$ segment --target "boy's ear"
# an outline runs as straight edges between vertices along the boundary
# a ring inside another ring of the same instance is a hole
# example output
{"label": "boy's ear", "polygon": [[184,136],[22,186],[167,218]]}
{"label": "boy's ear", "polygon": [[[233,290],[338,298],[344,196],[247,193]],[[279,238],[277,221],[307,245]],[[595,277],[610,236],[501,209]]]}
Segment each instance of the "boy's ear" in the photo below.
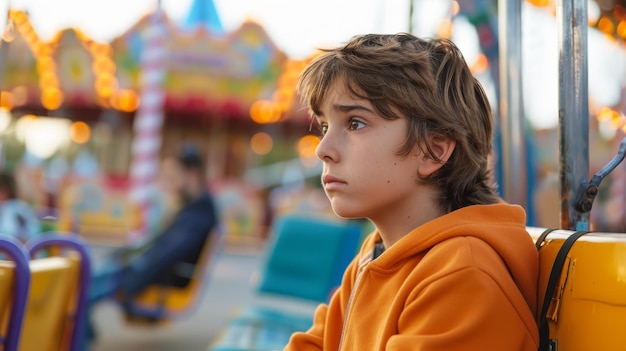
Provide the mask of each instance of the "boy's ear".
{"label": "boy's ear", "polygon": [[426,153],[422,153],[419,158],[418,173],[421,176],[426,177],[435,172],[445,164],[451,156],[456,146],[456,141],[448,136],[436,135],[429,136],[431,148],[436,156],[439,158],[439,161],[432,158]]}

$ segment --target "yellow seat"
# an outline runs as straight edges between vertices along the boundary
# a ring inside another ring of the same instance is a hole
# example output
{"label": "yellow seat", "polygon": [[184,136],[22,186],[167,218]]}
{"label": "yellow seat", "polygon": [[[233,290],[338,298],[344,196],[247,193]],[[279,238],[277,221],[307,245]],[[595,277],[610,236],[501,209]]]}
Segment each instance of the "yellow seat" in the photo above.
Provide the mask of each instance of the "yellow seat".
{"label": "yellow seat", "polygon": [[14,275],[14,263],[9,261],[0,261],[0,316],[4,316],[8,309],[12,296],[12,290]]}
{"label": "yellow seat", "polygon": [[20,343],[19,351],[54,351],[69,350],[70,340],[76,306],[75,301],[79,283],[80,261],[77,257],[47,257],[30,260],[31,282]]}
{"label": "yellow seat", "polygon": [[[12,305],[14,278],[14,263],[10,261],[0,261],[0,317],[3,319],[0,319],[0,335],[4,338],[8,331],[8,319],[11,309],[8,307]],[[0,351],[6,348],[0,347]]]}
{"label": "yellow seat", "polygon": [[134,317],[146,317],[152,322],[162,322],[181,317],[195,305],[204,288],[209,270],[212,266],[217,252],[221,250],[224,235],[222,230],[215,230],[208,237],[199,259],[192,272],[190,279],[189,284],[183,287],[167,286],[155,284],[150,286],[137,295],[133,300],[131,308],[132,316],[129,316],[129,322],[144,322],[143,318],[131,318]]}
{"label": "yellow seat", "polygon": [[[86,246],[76,235],[66,235],[62,236],[55,233],[47,233],[46,235],[34,238],[25,243],[31,258],[30,262],[31,282],[21,338],[20,351],[84,351],[83,338],[86,316],[87,293],[91,279],[91,260]],[[42,252],[58,255],[50,257],[38,258]]]}
{"label": "yellow seat", "polygon": [[[623,330],[626,319],[626,235],[614,233],[590,233],[579,238],[574,244],[567,255],[556,287],[553,292],[546,292],[548,280],[556,257],[566,238],[575,232],[567,230],[555,230],[548,235],[539,251],[538,315],[546,293],[553,294],[552,302],[548,311],[549,338],[555,341],[557,346],[556,351],[622,350],[626,349],[626,334]],[[535,240],[544,229],[528,227],[528,231]]]}

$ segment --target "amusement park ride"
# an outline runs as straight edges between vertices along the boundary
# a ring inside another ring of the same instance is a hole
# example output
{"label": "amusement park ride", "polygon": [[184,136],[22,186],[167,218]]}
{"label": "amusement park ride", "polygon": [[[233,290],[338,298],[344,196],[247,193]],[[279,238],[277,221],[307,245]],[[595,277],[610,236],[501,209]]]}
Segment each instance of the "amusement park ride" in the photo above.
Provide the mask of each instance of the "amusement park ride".
{"label": "amusement park ride", "polygon": [[[587,57],[587,40],[588,20],[586,0],[556,0],[555,14],[558,23],[559,53],[559,134],[560,226],[553,228],[529,226],[527,230],[536,243],[540,265],[537,319],[540,330],[540,351],[624,350],[626,335],[622,330],[626,320],[626,237],[625,233],[593,231],[589,216],[604,179],[626,158],[626,138],[622,140],[613,158],[589,178],[589,121]],[[31,328],[24,313],[32,308],[32,298],[27,299],[28,291],[50,277],[64,277],[74,292],[60,297],[64,308],[57,315],[66,320],[63,324],[50,323],[61,330],[63,350],[79,351],[77,336],[81,333],[82,291],[89,260],[81,248],[82,242],[71,237],[50,236],[49,241],[28,243],[31,252],[10,237],[1,236],[0,247],[9,258],[0,262],[0,315],[3,319],[0,343],[6,351],[14,351]],[[520,77],[521,45],[521,0],[499,0],[498,5],[498,49],[500,77],[499,115],[498,178],[503,197],[508,202],[528,205],[526,151]],[[297,71],[298,64],[289,61],[271,45],[264,44],[251,27],[244,27],[240,44],[250,40],[259,45],[242,49],[253,50],[262,46],[263,64],[255,65],[259,79],[251,89],[257,89],[237,102],[226,95],[217,96],[215,101],[177,100],[181,96],[169,95],[164,103],[177,115],[187,108],[198,109],[211,105],[219,114],[233,116],[262,111],[268,111],[294,97],[288,93],[276,94],[262,106],[253,103],[270,79],[276,83],[282,63]],[[278,330],[306,328],[311,319],[300,316],[294,319],[280,313],[256,310],[227,322],[221,340],[210,346],[212,350],[261,350],[279,347],[274,339],[272,345],[250,335],[267,335]],[[111,90],[112,82],[102,78],[110,67],[111,47],[97,45],[78,34],[73,37],[87,47],[86,54],[94,55],[94,80],[100,79],[99,89],[87,97],[74,95],[77,101],[93,100],[97,106],[132,111],[136,108],[137,96],[133,95],[131,87],[137,83],[132,64],[123,67],[119,84],[130,89]],[[164,312],[184,309],[193,303],[199,290],[196,284],[186,291],[176,292],[181,298],[164,299],[163,291],[156,287],[142,296],[137,302],[138,310],[157,301],[157,309],[151,310],[151,317],[164,321],[174,317]],[[612,34],[619,40],[626,40],[626,3],[614,0],[612,8],[613,20],[619,24]],[[45,71],[51,62],[49,48],[30,41],[30,46],[38,51],[38,67]],[[57,103],[60,96],[51,91],[41,96],[43,107]],[[46,263],[35,254],[42,250],[51,253],[61,253],[54,262]],[[209,268],[213,250],[221,243],[209,243],[203,267]],[[45,88],[54,88],[59,79],[50,79],[37,82]],[[241,81],[222,83],[224,89],[239,89]],[[134,52],[131,45],[120,51],[129,61]],[[131,30],[128,38],[121,38],[117,45],[124,41],[133,42]],[[355,243],[353,238],[340,245],[352,247]],[[534,0],[532,4],[545,5],[554,2]],[[269,255],[267,265],[271,265],[278,256]],[[341,271],[340,267],[328,267],[329,272]],[[458,1],[462,9],[471,1]],[[343,257],[347,254],[338,249],[335,254]],[[247,340],[238,339],[242,332],[247,336]],[[23,99],[32,99],[32,95],[24,94]],[[66,321],[69,314],[76,319]],[[482,47],[485,52],[494,47]],[[294,264],[293,260],[279,264]],[[130,62],[118,57],[119,62]],[[352,229],[334,228],[339,231]]]}
{"label": "amusement park ride", "polygon": [[[537,315],[540,332],[540,351],[617,350],[626,346],[626,337],[616,326],[622,324],[626,319],[624,268],[626,253],[626,236],[622,233],[604,233],[590,231],[589,215],[602,180],[621,163],[626,155],[626,138],[622,140],[615,156],[609,163],[589,179],[589,116],[587,58],[587,44],[588,18],[586,1],[565,0],[557,2],[556,13],[559,43],[559,150],[561,190],[561,228],[541,228],[529,227],[528,231],[535,240],[539,255],[540,266]],[[500,1],[500,27],[507,39],[500,48],[504,58],[512,57],[514,66],[519,54],[520,23],[518,1]],[[506,73],[502,79],[505,87],[512,87],[503,98],[502,120],[514,125],[502,133],[511,133],[521,126],[520,97],[511,78],[518,67],[509,67],[505,62],[501,71]],[[509,142],[505,135],[502,142],[511,148],[510,154],[504,154],[502,158],[512,157],[508,164],[516,164],[518,153],[512,149],[523,150],[520,146]],[[616,4],[623,16],[624,4]],[[514,177],[504,177],[504,181],[518,179]],[[517,137],[509,140],[522,140]]]}

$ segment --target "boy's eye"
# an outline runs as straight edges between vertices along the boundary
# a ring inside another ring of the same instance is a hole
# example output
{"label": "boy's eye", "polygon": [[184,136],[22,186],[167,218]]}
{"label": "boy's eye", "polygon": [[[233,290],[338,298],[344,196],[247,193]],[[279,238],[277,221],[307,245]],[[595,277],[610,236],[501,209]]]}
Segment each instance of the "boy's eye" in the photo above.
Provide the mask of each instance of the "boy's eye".
{"label": "boy's eye", "polygon": [[321,135],[325,135],[327,133],[328,129],[328,125],[323,124],[319,126],[319,128]]}
{"label": "boy's eye", "polygon": [[314,122],[316,123],[311,124],[312,131],[316,132],[316,134],[320,137],[324,136],[327,132],[328,128],[327,124],[323,123],[319,121]]}
{"label": "boy's eye", "polygon": [[351,120],[349,123],[349,130],[357,130],[363,128],[365,125],[366,124],[362,122],[357,120]]}

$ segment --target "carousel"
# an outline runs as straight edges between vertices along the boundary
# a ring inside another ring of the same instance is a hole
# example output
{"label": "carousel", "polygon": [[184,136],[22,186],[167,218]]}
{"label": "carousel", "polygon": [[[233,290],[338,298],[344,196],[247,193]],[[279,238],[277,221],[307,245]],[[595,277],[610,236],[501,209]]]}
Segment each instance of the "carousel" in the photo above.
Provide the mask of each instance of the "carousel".
{"label": "carousel", "polygon": [[108,42],[97,42],[76,27],[59,31],[50,42],[41,40],[31,24],[26,11],[10,9],[7,29],[0,47],[0,117],[2,166],[18,173],[23,196],[44,214],[57,217],[59,229],[76,232],[95,240],[134,241],[158,230],[163,215],[174,209],[161,187],[162,161],[184,143],[196,145],[206,155],[210,187],[216,193],[230,236],[235,240],[261,237],[267,222],[267,197],[271,190],[291,182],[301,183],[320,172],[313,153],[317,140],[310,132],[306,114],[300,109],[294,89],[298,73],[307,60],[292,60],[276,46],[260,24],[248,19],[232,32],[224,32],[213,2],[194,1],[184,24],[174,23],[160,7],[145,15],[121,35]]}

